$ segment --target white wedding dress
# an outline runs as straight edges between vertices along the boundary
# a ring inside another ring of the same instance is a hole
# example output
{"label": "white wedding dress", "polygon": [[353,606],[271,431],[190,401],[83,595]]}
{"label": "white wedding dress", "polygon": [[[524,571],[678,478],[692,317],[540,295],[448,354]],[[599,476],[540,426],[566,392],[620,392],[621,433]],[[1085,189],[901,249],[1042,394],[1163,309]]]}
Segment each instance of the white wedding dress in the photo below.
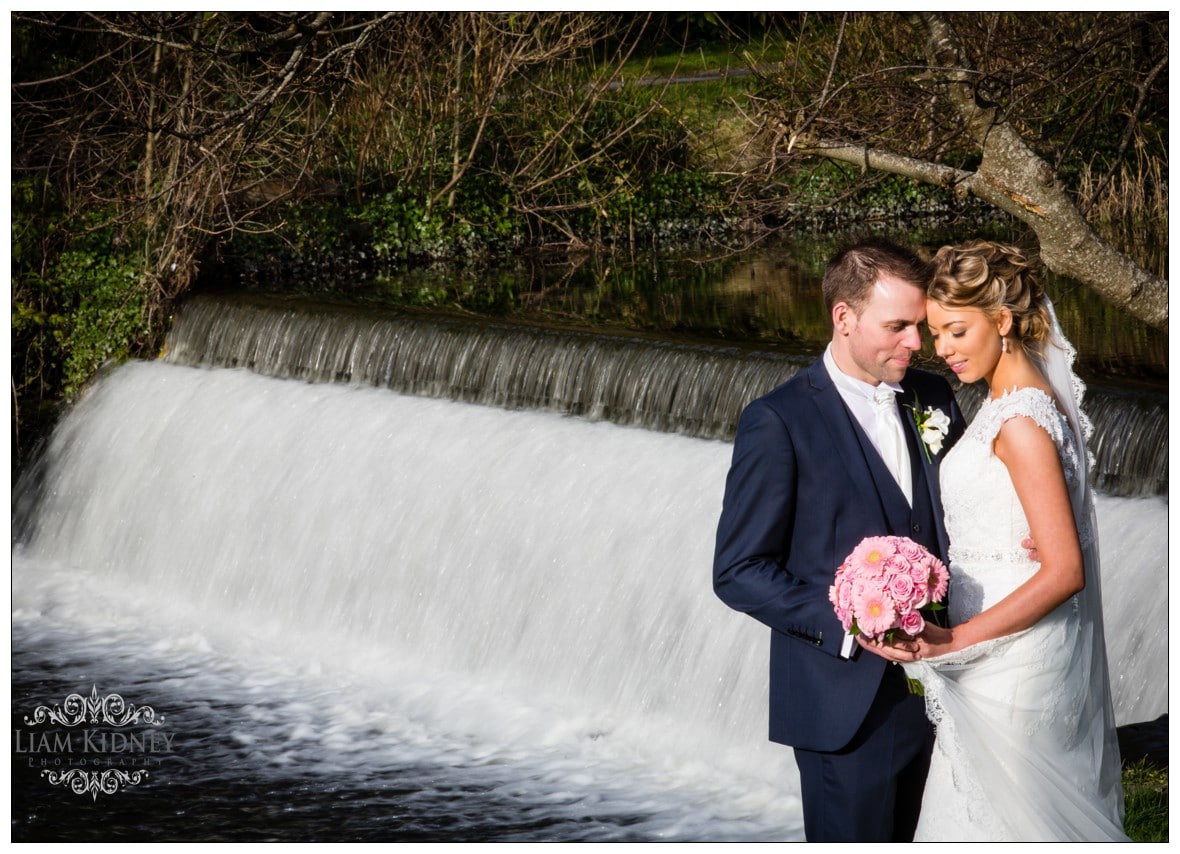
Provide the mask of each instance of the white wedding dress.
{"label": "white wedding dress", "polygon": [[1078,426],[1074,428],[1046,392],[1029,387],[987,400],[940,466],[940,482],[950,546],[949,623],[955,626],[1004,598],[1039,569],[1020,545],[1030,529],[1005,465],[993,453],[993,442],[1005,420],[1019,415],[1034,419],[1053,438],[1064,466],[1086,562],[1086,589],[1025,631],[905,668],[925,685],[928,713],[937,725],[937,737],[917,832],[917,840],[960,841],[1121,840],[1123,803],[1120,766],[1105,654],[1093,512],[1087,481],[1089,455],[1078,438],[1089,426],[1077,407],[1082,386],[1075,379],[1077,398],[1064,404]]}

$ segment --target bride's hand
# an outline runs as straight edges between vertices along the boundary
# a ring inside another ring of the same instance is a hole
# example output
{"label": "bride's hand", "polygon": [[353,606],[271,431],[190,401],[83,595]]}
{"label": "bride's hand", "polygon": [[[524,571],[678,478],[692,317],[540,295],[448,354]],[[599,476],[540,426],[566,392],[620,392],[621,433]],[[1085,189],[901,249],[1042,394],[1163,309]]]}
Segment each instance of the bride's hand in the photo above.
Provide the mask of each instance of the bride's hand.
{"label": "bride's hand", "polygon": [[856,635],[856,641],[862,648],[891,662],[899,663],[916,661],[919,657],[919,646],[920,638],[911,638],[899,632],[899,636],[891,644],[880,640],[866,640],[864,635]]}
{"label": "bride's hand", "polygon": [[934,657],[956,651],[954,635],[952,630],[928,623],[926,627],[917,639],[917,658],[921,659]]}

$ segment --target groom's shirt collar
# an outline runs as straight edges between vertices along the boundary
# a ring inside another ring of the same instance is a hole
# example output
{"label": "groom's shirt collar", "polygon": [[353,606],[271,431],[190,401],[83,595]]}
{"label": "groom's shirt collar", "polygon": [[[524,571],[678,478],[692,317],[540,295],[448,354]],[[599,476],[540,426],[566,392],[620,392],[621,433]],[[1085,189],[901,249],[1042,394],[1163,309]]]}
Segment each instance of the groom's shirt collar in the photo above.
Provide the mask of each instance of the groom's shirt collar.
{"label": "groom's shirt collar", "polygon": [[[862,380],[849,376],[839,369],[832,354],[830,343],[823,354],[823,364],[842,397],[861,421],[858,411],[862,402],[867,406],[867,411],[871,414],[876,387]],[[903,388],[898,383],[883,383],[897,393],[903,392]]]}

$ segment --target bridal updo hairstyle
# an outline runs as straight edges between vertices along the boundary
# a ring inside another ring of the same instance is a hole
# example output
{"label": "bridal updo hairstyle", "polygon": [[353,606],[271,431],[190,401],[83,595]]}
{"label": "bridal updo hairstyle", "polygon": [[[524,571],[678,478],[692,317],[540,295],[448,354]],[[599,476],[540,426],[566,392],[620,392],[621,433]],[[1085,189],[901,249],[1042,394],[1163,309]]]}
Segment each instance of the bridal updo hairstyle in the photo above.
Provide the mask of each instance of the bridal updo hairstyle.
{"label": "bridal updo hairstyle", "polygon": [[1027,259],[1019,248],[982,240],[975,240],[956,246],[943,246],[931,260],[932,278],[926,295],[946,308],[972,308],[981,310],[990,318],[998,321],[1001,309],[1008,308],[1014,320],[1008,336],[1009,341],[1026,349],[1041,351],[1050,337],[1051,323],[1046,301],[1040,264]]}

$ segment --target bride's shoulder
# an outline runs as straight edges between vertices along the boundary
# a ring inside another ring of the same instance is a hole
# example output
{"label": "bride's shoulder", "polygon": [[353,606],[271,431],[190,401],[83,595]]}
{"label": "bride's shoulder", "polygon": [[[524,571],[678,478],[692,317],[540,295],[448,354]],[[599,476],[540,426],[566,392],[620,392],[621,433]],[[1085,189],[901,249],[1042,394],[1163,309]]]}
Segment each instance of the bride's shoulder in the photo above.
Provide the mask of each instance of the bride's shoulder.
{"label": "bride's shoulder", "polygon": [[1022,417],[1030,419],[1043,429],[1058,443],[1063,435],[1063,417],[1052,395],[1048,390],[1035,386],[1023,386],[1004,391],[1000,396],[988,398],[981,407],[973,425],[983,434],[994,437],[1012,419]]}

